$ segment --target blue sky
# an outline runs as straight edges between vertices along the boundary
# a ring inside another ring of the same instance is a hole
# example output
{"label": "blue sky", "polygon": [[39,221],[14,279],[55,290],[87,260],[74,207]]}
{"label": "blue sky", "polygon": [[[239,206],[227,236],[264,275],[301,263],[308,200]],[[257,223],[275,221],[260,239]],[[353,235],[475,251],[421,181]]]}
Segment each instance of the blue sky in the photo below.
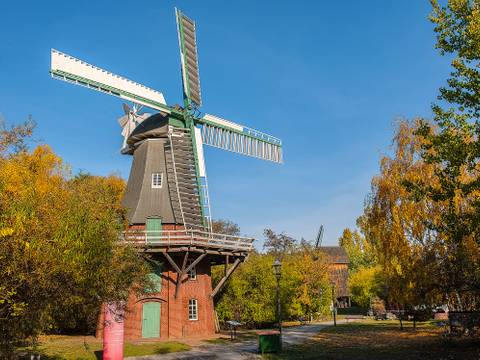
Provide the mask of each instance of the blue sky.
{"label": "blue sky", "polygon": [[356,217],[361,214],[364,198],[369,191],[371,177],[377,173],[379,158],[389,151],[394,120],[402,117],[431,116],[430,105],[450,71],[447,59],[440,57],[434,48],[434,32],[427,18],[430,11],[429,1],[355,1],[152,1],[18,1],[0,2],[0,113],[10,123],[22,121],[31,113],[38,124],[36,138],[50,145],[74,169],[101,175],[116,173],[128,178],[131,158],[119,154],[122,139],[116,119],[123,114],[119,99],[51,79],[48,74],[50,49],[57,49],[163,92],[169,105],[181,102],[181,79],[174,10],[175,5],[197,22],[200,74],[204,104],[201,110],[280,137],[284,144],[285,164],[277,165],[211,148],[205,149],[213,216],[238,222],[243,232],[263,240],[262,230],[267,227],[295,236],[313,239],[321,223],[325,226],[324,244],[335,244],[344,227],[354,226]]}

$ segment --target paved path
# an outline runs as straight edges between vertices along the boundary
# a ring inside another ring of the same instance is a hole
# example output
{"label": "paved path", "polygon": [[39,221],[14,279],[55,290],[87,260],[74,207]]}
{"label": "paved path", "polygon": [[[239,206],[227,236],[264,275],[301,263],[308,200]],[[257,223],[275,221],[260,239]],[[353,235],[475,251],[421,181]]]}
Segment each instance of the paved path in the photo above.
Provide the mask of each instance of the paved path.
{"label": "paved path", "polygon": [[[160,355],[156,355],[133,357],[127,358],[130,360],[191,360],[195,359],[202,360],[230,360],[241,359],[245,360],[250,359],[263,359],[257,352],[258,348],[257,337],[239,342],[223,344],[208,344],[192,347],[191,351],[171,353]],[[328,322],[314,323],[306,325],[291,327],[283,329],[283,333],[282,337],[283,343],[288,345],[302,343],[315,335],[325,327],[333,325],[332,321]],[[344,319],[337,322],[340,323],[344,322]]]}

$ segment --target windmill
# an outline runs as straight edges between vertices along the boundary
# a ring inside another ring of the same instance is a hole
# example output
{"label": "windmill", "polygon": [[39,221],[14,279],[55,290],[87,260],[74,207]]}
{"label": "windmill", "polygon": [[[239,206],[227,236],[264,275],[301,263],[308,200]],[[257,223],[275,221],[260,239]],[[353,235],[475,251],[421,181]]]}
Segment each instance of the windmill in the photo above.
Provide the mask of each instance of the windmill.
{"label": "windmill", "polygon": [[[51,51],[51,77],[130,101],[134,106],[123,105],[124,114],[119,120],[124,138],[121,153],[134,156],[123,202],[127,210],[128,227],[123,236],[123,240],[133,243],[143,252],[147,252],[153,257],[164,260],[161,269],[151,274],[159,283],[158,291],[147,298],[133,298],[127,305],[132,310],[127,313],[125,321],[125,336],[130,339],[145,338],[172,338],[193,335],[210,334],[214,331],[213,300],[221,291],[227,280],[253,247],[251,238],[212,233],[209,196],[203,149],[206,145],[276,163],[282,163],[282,143],[280,139],[220,117],[206,113],[201,116],[199,110],[202,105],[202,94],[200,85],[195,22],[175,8],[180,53],[183,94],[183,105],[168,105],[162,93],[56,50]],[[212,291],[210,268],[212,264],[225,264],[224,276]],[[138,114],[142,107],[152,109],[155,114]],[[168,321],[159,321],[167,317]]]}

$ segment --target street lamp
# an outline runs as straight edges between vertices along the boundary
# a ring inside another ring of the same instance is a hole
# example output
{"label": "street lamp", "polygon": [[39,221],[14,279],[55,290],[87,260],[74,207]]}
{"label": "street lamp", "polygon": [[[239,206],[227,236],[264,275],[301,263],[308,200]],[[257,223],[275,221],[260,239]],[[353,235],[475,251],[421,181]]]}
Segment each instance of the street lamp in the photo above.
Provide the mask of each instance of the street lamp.
{"label": "street lamp", "polygon": [[320,319],[322,316],[322,301],[323,293],[323,289],[320,285],[319,287],[319,309]]}
{"label": "street lamp", "polygon": [[331,283],[332,287],[331,286],[332,294],[332,310],[333,314],[334,326],[336,326],[336,311],[337,313],[336,307],[335,290],[335,286],[336,286],[334,282]]}
{"label": "street lamp", "polygon": [[280,334],[282,333],[281,318],[281,314],[280,293],[280,288],[279,283],[281,276],[281,269],[282,265],[279,259],[278,258],[274,261],[273,266],[273,268],[277,283],[276,288],[276,297],[277,307],[276,312],[279,330]]}

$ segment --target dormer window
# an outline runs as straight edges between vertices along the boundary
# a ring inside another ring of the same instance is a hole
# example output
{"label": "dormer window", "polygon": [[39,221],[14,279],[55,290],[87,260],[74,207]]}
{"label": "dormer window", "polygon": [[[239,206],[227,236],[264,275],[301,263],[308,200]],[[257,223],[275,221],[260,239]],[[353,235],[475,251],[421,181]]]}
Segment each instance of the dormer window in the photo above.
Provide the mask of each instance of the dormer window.
{"label": "dormer window", "polygon": [[152,188],[162,188],[163,180],[163,173],[158,172],[154,172],[153,174],[152,172]]}

